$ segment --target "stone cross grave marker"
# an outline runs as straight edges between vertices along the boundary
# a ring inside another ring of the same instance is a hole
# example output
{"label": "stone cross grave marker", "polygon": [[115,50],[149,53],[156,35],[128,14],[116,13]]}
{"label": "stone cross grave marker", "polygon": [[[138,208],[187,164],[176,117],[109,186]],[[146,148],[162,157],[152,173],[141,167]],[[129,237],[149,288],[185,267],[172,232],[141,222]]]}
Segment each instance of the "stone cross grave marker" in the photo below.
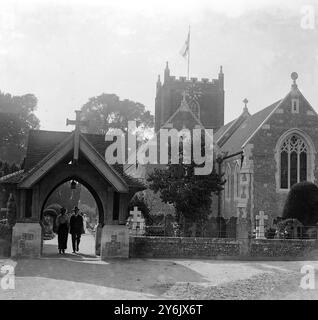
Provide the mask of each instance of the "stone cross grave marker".
{"label": "stone cross grave marker", "polygon": [[258,222],[258,226],[256,228],[256,238],[259,239],[265,239],[265,225],[264,221],[268,219],[268,215],[266,215],[265,216],[264,211],[259,211],[259,214],[255,217]]}
{"label": "stone cross grave marker", "polygon": [[133,211],[129,211],[132,216],[132,224],[131,228],[134,233],[141,235],[145,233],[145,220],[142,216],[141,211],[138,210],[138,207],[135,206]]}

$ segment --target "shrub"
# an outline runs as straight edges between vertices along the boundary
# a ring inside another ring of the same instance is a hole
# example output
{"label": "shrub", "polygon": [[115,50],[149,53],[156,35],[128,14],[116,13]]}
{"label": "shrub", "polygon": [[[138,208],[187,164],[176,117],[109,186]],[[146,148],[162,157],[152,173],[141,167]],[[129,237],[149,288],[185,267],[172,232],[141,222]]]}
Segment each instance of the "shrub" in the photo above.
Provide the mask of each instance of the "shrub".
{"label": "shrub", "polygon": [[276,234],[276,229],[274,228],[270,228],[266,230],[265,233],[265,238],[270,239],[274,239]]}
{"label": "shrub", "polygon": [[12,226],[7,225],[9,224],[4,224],[0,223],[0,239],[6,240],[10,242],[11,242],[12,234]]}
{"label": "shrub", "polygon": [[146,235],[149,236],[164,236],[165,232],[164,231],[164,227],[162,226],[149,226],[147,227],[146,228]]}
{"label": "shrub", "polygon": [[287,219],[282,221],[277,224],[277,234],[278,238],[283,239],[287,239],[300,238],[301,236],[298,231],[300,227],[301,228],[302,228],[302,224],[296,219]]}
{"label": "shrub", "polygon": [[292,187],[288,194],[284,207],[282,215],[284,219],[296,219],[300,221],[304,226],[309,226],[318,224],[318,186],[313,183],[309,182],[302,182],[294,185]]}

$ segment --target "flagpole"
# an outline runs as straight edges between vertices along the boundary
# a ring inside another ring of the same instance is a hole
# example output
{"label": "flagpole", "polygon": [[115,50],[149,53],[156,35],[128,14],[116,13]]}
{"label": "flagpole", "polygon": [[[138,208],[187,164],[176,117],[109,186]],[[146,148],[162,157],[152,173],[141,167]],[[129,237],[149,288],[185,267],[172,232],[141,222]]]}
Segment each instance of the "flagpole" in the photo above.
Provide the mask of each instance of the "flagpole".
{"label": "flagpole", "polygon": [[188,41],[188,59],[187,72],[187,76],[188,80],[190,80],[189,76],[190,66],[190,24],[189,27],[189,31],[188,38],[189,36]]}

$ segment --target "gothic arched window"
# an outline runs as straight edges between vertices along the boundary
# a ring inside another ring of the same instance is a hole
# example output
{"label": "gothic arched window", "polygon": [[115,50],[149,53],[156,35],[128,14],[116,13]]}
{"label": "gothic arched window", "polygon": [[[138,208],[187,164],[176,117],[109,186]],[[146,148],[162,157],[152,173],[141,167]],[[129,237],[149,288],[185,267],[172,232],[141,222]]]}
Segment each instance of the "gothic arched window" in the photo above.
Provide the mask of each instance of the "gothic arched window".
{"label": "gothic arched window", "polygon": [[289,136],[281,143],[280,150],[280,189],[288,189],[296,183],[307,180],[308,167],[308,146],[306,143],[299,135],[294,134]]}
{"label": "gothic arched window", "polygon": [[234,173],[234,197],[238,198],[240,195],[240,166],[238,162],[236,162]]}
{"label": "gothic arched window", "polygon": [[190,105],[190,107],[191,111],[195,114],[198,119],[200,119],[200,106],[198,102],[196,101],[191,101],[189,105]]}
{"label": "gothic arched window", "polygon": [[226,182],[225,189],[225,198],[230,199],[231,195],[231,169],[230,165],[227,165],[225,175]]}

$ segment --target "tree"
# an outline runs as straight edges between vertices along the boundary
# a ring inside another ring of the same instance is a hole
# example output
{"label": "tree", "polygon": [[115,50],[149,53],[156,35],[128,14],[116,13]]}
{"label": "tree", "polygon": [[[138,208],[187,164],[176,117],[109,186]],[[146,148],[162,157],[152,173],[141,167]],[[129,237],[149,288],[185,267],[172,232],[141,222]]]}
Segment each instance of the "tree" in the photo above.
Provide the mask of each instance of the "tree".
{"label": "tree", "polygon": [[301,182],[293,185],[289,192],[284,206],[283,213],[283,218],[286,219],[290,219],[290,218],[299,220],[304,226],[312,226],[318,224],[318,186],[313,183],[305,181],[307,182]]}
{"label": "tree", "polygon": [[304,236],[304,230],[303,226],[297,219],[289,218],[279,222],[277,225],[277,229],[274,235],[278,237],[279,238],[284,239],[303,238]]}
{"label": "tree", "polygon": [[[20,168],[15,164],[10,165],[8,162],[0,160],[0,177],[13,173],[19,170]],[[10,191],[10,189],[6,187],[0,185],[0,208],[2,208],[6,207],[8,199],[9,199]],[[4,218],[4,216],[2,215],[0,215],[0,219]]]}
{"label": "tree", "polygon": [[77,183],[76,185],[76,189],[71,189],[71,183],[70,181],[61,185],[55,190],[53,192],[50,196],[47,201],[46,206],[56,203],[66,208],[68,212],[71,212],[74,207],[78,206],[80,198],[81,192],[81,184]]}
{"label": "tree", "polygon": [[146,110],[143,104],[126,99],[121,101],[118,96],[114,94],[106,94],[104,93],[98,96],[90,98],[88,102],[82,106],[82,118],[85,120],[89,120],[88,133],[92,133],[105,134],[111,128],[117,128],[126,133],[128,129],[128,121],[136,120],[137,126],[141,126],[144,128],[152,128],[154,124],[154,119],[150,112]]}
{"label": "tree", "polygon": [[[155,169],[148,177],[149,186],[155,193],[160,192],[160,196],[163,202],[171,204],[174,206],[176,213],[176,221],[181,225],[183,224],[182,220],[198,223],[200,225],[206,221],[210,212],[212,203],[212,193],[218,194],[223,188],[225,181],[223,181],[222,176],[218,175],[213,169],[209,175],[194,175],[194,168],[198,166],[194,163],[193,158],[190,164],[184,164],[182,161],[183,156],[181,150],[179,153],[179,164],[168,164],[166,169]],[[201,148],[205,148],[203,144]]]}
{"label": "tree", "polygon": [[78,205],[81,213],[84,214],[88,217],[88,222],[91,227],[93,227],[96,221],[98,224],[98,216],[96,207],[90,207],[89,205],[82,203]]}
{"label": "tree", "polygon": [[14,96],[0,92],[0,159],[12,163],[21,163],[25,153],[27,134],[30,129],[39,129],[39,119],[34,114],[37,104],[37,98],[32,94],[28,94],[21,96]]}
{"label": "tree", "polygon": [[12,165],[5,161],[1,161],[0,159],[0,177],[10,174],[19,170],[21,168],[18,166],[14,163]]}

